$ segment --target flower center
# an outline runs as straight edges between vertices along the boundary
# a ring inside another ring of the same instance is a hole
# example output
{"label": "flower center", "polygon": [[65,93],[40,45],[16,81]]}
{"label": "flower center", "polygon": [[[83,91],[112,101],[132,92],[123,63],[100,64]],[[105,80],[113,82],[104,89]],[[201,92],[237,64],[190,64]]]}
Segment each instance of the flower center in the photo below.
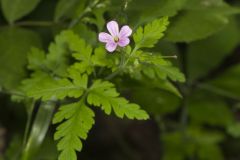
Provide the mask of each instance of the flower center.
{"label": "flower center", "polygon": [[114,42],[118,42],[119,40],[119,39],[116,35],[114,38]]}

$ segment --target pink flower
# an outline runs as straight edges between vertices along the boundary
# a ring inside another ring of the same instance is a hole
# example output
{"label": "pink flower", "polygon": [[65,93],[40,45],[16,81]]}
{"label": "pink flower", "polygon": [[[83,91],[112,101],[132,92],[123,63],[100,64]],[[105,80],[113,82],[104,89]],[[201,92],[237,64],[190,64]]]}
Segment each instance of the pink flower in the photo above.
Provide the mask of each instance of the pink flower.
{"label": "pink flower", "polygon": [[107,28],[110,33],[110,34],[103,32],[99,33],[99,35],[98,37],[100,42],[106,43],[106,44],[105,48],[110,52],[112,52],[116,50],[117,46],[123,47],[127,46],[130,42],[129,38],[128,38],[132,33],[132,29],[128,26],[126,25],[121,28],[119,33],[119,27],[117,22],[115,21],[111,21],[107,23]]}

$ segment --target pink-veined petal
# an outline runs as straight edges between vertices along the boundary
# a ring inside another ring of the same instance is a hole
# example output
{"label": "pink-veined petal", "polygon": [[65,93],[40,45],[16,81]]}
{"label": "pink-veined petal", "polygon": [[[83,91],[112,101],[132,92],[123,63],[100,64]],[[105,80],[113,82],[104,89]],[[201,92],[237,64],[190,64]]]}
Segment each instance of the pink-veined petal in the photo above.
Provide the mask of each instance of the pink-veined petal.
{"label": "pink-veined petal", "polygon": [[132,33],[132,29],[128,26],[126,25],[122,27],[120,31],[119,36],[121,38],[125,37],[129,37]]}
{"label": "pink-veined petal", "polygon": [[119,32],[119,27],[117,22],[115,21],[111,21],[107,23],[107,28],[110,33],[113,37],[117,36],[118,38]]}
{"label": "pink-veined petal", "polygon": [[109,34],[104,32],[100,32],[102,33],[99,33],[98,38],[100,42],[108,43],[113,42],[113,37]]}
{"label": "pink-veined petal", "polygon": [[123,37],[125,38],[121,38],[118,42],[118,45],[122,47],[123,47],[127,46],[130,42],[129,38]]}
{"label": "pink-veined petal", "polygon": [[111,52],[115,51],[117,47],[117,43],[113,42],[108,43],[106,45],[106,49],[110,52]]}

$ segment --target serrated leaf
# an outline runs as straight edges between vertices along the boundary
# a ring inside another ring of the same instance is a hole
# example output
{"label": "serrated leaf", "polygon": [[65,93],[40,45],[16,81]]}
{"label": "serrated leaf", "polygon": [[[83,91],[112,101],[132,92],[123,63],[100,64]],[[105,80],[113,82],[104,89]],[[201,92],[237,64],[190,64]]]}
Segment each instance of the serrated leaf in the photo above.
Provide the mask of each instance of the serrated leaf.
{"label": "serrated leaf", "polygon": [[53,120],[53,124],[55,124],[61,122],[63,122],[57,127],[57,131],[54,135],[54,139],[59,141],[57,146],[59,151],[61,151],[61,152],[59,156],[59,160],[77,160],[77,157],[75,151],[81,151],[82,147],[82,139],[86,139],[89,131],[94,123],[94,112],[84,104],[83,99],[79,102],[70,104],[60,107],[59,110],[55,115]]}
{"label": "serrated leaf", "polygon": [[69,49],[70,48],[70,44],[74,42],[74,40],[72,41],[70,41],[76,37],[76,36],[72,31],[66,30],[67,31],[62,31],[60,34],[55,37],[55,42],[51,43],[48,49],[48,53],[49,52],[46,56],[46,68],[52,72],[57,75],[64,76],[67,74],[66,72],[69,65],[69,60],[68,56],[72,55]]}
{"label": "serrated leaf", "polygon": [[99,47],[95,49],[91,59],[93,64],[96,66],[106,67],[111,68],[118,64],[117,60],[117,56],[111,54],[107,54],[106,49],[102,47]]}
{"label": "serrated leaf", "polygon": [[[92,50],[91,46],[87,45],[85,41],[81,39],[75,34],[71,31],[69,30],[65,30],[67,31],[62,31],[60,34],[55,37],[55,42],[51,43],[48,49],[48,53],[45,55],[44,51],[34,48],[32,50],[29,54],[28,58],[29,62],[29,66],[28,67],[33,70],[40,70],[54,75],[61,76],[66,76],[67,74],[67,69],[69,66],[69,56],[73,55],[77,57],[76,58],[82,62],[81,67],[76,66],[78,67],[80,72],[81,71],[83,72],[89,68],[91,74],[92,70],[92,66],[90,61]],[[79,62],[75,64],[79,64],[81,62]]]}
{"label": "serrated leaf", "polygon": [[[41,85],[35,83],[33,82],[39,81],[38,77],[35,78],[37,79],[30,79],[25,81],[25,84],[28,83],[32,84],[31,87],[25,87],[28,96],[32,97],[36,99],[42,98],[42,100],[49,100],[53,98],[59,99],[63,99],[68,96],[68,97],[72,97],[77,98],[81,96],[86,88],[87,88],[87,76],[85,75],[81,76],[79,72],[76,72],[75,75],[71,75],[71,76],[73,79],[74,77],[73,82],[66,78],[58,79],[54,79],[50,77],[46,78],[45,79],[41,78]],[[79,75],[76,74],[78,73]]]}
{"label": "serrated leaf", "polygon": [[80,38],[76,35],[72,33],[72,35],[69,39],[69,49],[73,52],[72,56],[77,60],[78,60],[72,67],[77,70],[81,73],[85,73],[90,74],[94,71],[94,65],[91,58],[92,58],[92,56],[93,48],[82,39]]}
{"label": "serrated leaf", "polygon": [[29,91],[27,93],[28,96],[33,97],[36,99],[42,98],[43,101],[48,100],[52,98],[63,99],[68,96],[71,97],[80,97],[83,93],[83,89],[82,87],[78,87],[76,86],[67,79],[62,79],[58,80],[44,81],[41,82],[41,86],[36,86]]}
{"label": "serrated leaf", "polygon": [[32,48],[28,55],[28,68],[32,70],[36,70],[40,69],[44,70],[45,68],[44,69],[45,65],[45,61],[46,55],[45,57],[45,52],[37,48]]}
{"label": "serrated leaf", "polygon": [[6,0],[1,0],[2,8],[3,12],[5,17],[9,23],[12,23],[17,20],[21,18],[29,13],[33,10],[34,10],[36,6],[37,6],[40,1],[41,0],[10,0],[12,1]]}
{"label": "serrated leaf", "polygon": [[34,85],[37,85],[43,82],[44,81],[49,81],[47,80],[51,81],[51,77],[46,73],[44,72],[39,71],[35,72],[31,74],[31,78],[23,80],[21,83],[20,90],[21,90],[25,93],[29,91],[30,90],[36,86]]}
{"label": "serrated leaf", "polygon": [[[170,62],[164,59],[159,55],[156,54],[154,55],[150,53],[144,52],[140,50],[136,52],[135,56],[132,56],[130,60],[131,61],[132,61],[128,69],[130,70],[131,76],[135,76],[137,78],[141,78],[142,75],[144,75],[152,79],[156,78],[158,79],[165,80],[168,78],[169,78],[174,81],[184,82],[185,80],[185,76],[180,72],[178,68],[174,67]],[[135,64],[136,62],[137,60],[137,64]]]}
{"label": "serrated leaf", "polygon": [[[76,25],[71,29],[75,32],[73,33],[75,33],[79,35],[79,37],[80,37],[85,40],[88,44],[95,45],[96,45],[97,41],[96,36],[97,38],[97,33],[90,28],[86,25],[82,23],[80,23]],[[105,21],[104,22],[105,24]]]}
{"label": "serrated leaf", "polygon": [[168,23],[169,25],[168,17],[163,17],[163,18],[155,20],[152,22],[144,26],[144,28],[140,27],[138,28],[136,32],[133,36],[134,41],[137,48],[152,48],[156,44],[158,40],[162,38],[164,34],[162,33],[167,29]]}
{"label": "serrated leaf", "polygon": [[148,114],[143,110],[140,109],[139,105],[130,103],[125,98],[121,97],[119,97],[119,93],[115,89],[113,84],[107,81],[102,81],[98,80],[93,83],[93,84],[90,89],[90,91],[87,98],[88,103],[92,105],[97,106],[102,108],[106,114],[110,114],[112,110],[113,109],[115,113],[118,117],[122,118],[125,116],[124,115],[130,119],[135,119],[144,120],[149,118]]}

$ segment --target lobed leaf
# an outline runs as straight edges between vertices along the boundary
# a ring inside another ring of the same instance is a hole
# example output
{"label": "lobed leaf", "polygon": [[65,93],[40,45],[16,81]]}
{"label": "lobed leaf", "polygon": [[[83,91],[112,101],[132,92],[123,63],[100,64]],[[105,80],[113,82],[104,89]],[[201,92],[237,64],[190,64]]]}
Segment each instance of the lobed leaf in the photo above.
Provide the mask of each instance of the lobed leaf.
{"label": "lobed leaf", "polygon": [[[71,75],[72,79],[73,77],[73,82],[66,78],[60,79],[54,79],[48,76],[44,76],[44,74],[42,75],[47,78],[43,78],[37,79],[40,77],[36,77],[36,79],[30,79],[25,81],[26,86],[25,87],[27,94],[27,95],[36,99],[42,98],[42,100],[49,100],[53,98],[58,99],[63,99],[68,96],[68,97],[72,97],[77,98],[81,96],[86,88],[87,88],[87,81],[88,79],[86,75],[81,76],[79,75]],[[28,87],[28,82],[32,86]],[[41,85],[38,84],[41,83]],[[38,83],[35,82],[40,82]]]}
{"label": "lobed leaf", "polygon": [[144,29],[143,27],[139,27],[136,32],[133,36],[133,37],[135,44],[138,48],[142,48],[147,47],[145,48],[150,48],[154,47],[154,46],[158,41],[158,40],[162,38],[164,34],[162,33],[167,29],[168,23],[169,25],[168,17],[163,17],[163,18],[155,20],[153,22],[146,25],[145,25]]}
{"label": "lobed leaf", "polygon": [[139,105],[131,103],[129,103],[129,101],[122,97],[119,97],[119,93],[115,89],[113,84],[107,81],[104,81],[98,80],[96,81],[95,81],[91,88],[87,98],[88,103],[92,105],[97,106],[102,108],[106,114],[110,114],[112,110],[113,108],[113,110],[118,117],[122,118],[125,116],[124,115],[130,119],[132,119],[145,120],[149,118],[148,114],[143,110],[141,110]]}
{"label": "lobed leaf", "polygon": [[184,74],[179,71],[179,69],[173,66],[172,65],[169,61],[167,61],[159,55],[156,54],[154,55],[150,53],[144,52],[140,50],[139,50],[131,60],[132,62],[131,66],[129,67],[131,74],[131,76],[138,77],[138,78],[144,75],[152,79],[158,78],[157,79],[165,80],[168,78],[169,78],[174,81],[185,82],[185,78]]}
{"label": "lobed leaf", "polygon": [[57,147],[60,152],[61,150],[61,152],[59,156],[59,160],[77,160],[77,157],[75,151],[81,151],[82,147],[82,138],[84,141],[87,137],[89,131],[94,123],[94,112],[84,104],[83,100],[80,101],[80,102],[68,104],[63,106],[59,108],[59,110],[55,115],[53,120],[53,124],[59,123],[62,122],[57,128],[57,130],[54,135],[54,139],[59,141]]}

